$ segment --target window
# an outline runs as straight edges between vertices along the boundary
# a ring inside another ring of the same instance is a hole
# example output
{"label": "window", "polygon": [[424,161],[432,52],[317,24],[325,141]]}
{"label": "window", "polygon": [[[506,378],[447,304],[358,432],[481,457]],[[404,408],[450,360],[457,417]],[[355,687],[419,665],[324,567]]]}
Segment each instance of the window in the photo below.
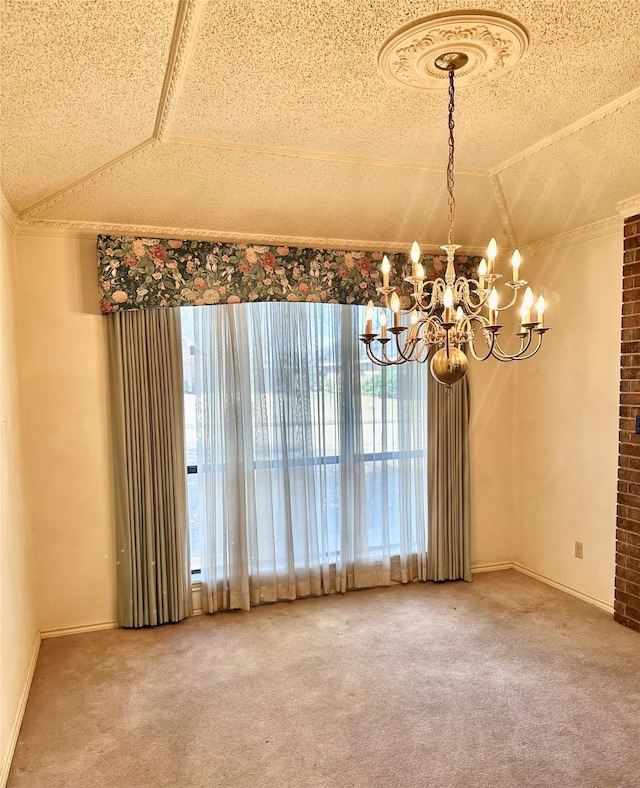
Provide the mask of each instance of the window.
{"label": "window", "polygon": [[225,575],[225,563],[233,564],[228,523],[241,524],[235,540],[244,540],[250,574],[303,573],[319,566],[389,563],[390,557],[426,553],[426,369],[422,365],[382,368],[372,365],[357,335],[364,322],[364,308],[283,302],[182,308],[185,385],[185,426],[192,567],[195,572],[208,564],[210,573]]}

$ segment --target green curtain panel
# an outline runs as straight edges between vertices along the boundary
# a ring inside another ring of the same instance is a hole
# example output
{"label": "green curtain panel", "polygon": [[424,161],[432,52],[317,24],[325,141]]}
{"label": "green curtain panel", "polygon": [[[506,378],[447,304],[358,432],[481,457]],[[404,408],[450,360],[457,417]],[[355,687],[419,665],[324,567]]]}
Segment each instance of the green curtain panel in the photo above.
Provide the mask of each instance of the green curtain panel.
{"label": "green curtain panel", "polygon": [[117,621],[124,627],[141,627],[179,621],[191,613],[192,606],[187,527],[186,478],[183,427],[183,383],[179,310],[123,311],[109,316],[108,322],[116,488],[117,592]]}
{"label": "green curtain panel", "polygon": [[[346,251],[251,244],[228,244],[215,242],[115,236],[98,236],[97,245],[101,310],[106,314],[119,311],[170,307],[265,301],[299,301],[348,304],[365,304],[369,299],[380,304],[380,295],[376,290],[382,283],[379,268],[384,252]],[[388,252],[391,265],[391,281],[399,283],[412,272],[406,254]],[[444,276],[446,255],[422,255],[426,278],[433,279]],[[456,272],[471,278],[476,277],[480,257],[456,256]],[[404,296],[404,307],[413,303],[409,296]]]}
{"label": "green curtain panel", "polygon": [[470,555],[470,488],[469,455],[469,385],[467,376],[449,390],[428,374],[428,482],[429,506],[427,578],[436,581],[463,579],[471,582]]}

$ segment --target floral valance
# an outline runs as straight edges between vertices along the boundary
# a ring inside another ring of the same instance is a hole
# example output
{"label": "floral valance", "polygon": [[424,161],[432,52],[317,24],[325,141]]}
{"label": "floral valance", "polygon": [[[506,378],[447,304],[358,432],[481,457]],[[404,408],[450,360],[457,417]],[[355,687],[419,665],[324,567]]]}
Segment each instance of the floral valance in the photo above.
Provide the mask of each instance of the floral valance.
{"label": "floral valance", "polygon": [[[346,251],[253,244],[246,245],[199,241],[111,236],[98,236],[97,249],[102,313],[122,310],[261,301],[308,301],[347,304],[364,304],[370,299],[379,304],[379,295],[375,289],[382,283],[379,268],[384,252]],[[409,275],[411,265],[405,253],[387,253],[391,263],[391,282],[400,283],[401,277]],[[424,255],[421,259],[427,277],[433,279],[444,274],[446,256]],[[460,256],[456,258],[456,272],[473,278],[480,258]]]}

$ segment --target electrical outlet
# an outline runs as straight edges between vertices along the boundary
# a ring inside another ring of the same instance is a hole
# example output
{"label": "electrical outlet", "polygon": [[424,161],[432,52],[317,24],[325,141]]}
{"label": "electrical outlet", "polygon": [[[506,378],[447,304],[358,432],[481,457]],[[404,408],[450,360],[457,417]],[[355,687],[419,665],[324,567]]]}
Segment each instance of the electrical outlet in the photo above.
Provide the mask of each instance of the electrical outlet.
{"label": "electrical outlet", "polygon": [[579,541],[575,541],[575,557],[581,559],[583,558],[583,543]]}

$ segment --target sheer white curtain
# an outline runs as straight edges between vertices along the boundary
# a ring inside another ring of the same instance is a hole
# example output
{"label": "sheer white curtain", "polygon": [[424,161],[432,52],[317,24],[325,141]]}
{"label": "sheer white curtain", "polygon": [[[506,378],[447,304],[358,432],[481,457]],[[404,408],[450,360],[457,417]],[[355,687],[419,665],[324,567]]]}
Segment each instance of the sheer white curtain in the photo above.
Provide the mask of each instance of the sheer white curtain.
{"label": "sheer white curtain", "polygon": [[411,363],[396,370],[381,369],[368,362],[357,337],[363,323],[363,310],[357,307],[282,302],[193,308],[199,516],[203,606],[211,612],[297,597],[426,578],[427,524],[427,368]]}

